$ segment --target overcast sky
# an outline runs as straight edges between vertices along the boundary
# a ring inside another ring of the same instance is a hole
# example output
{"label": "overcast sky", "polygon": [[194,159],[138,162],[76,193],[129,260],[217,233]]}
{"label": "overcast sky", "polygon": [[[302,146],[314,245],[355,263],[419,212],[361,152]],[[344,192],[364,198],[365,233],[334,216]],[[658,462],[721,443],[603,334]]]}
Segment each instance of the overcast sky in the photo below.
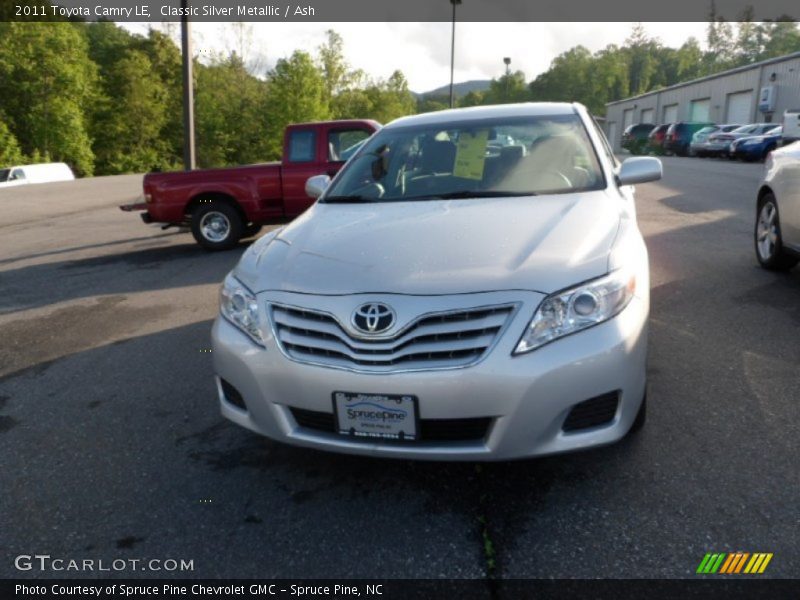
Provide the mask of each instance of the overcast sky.
{"label": "overcast sky", "polygon": [[[451,23],[249,23],[244,25],[244,36],[239,35],[242,29],[231,23],[193,23],[194,52],[201,55],[244,48],[249,60],[258,62],[263,69],[271,68],[279,58],[289,56],[296,48],[312,52],[324,41],[325,29],[332,28],[343,36],[345,56],[352,67],[362,69],[373,77],[387,78],[397,68],[405,74],[413,91],[424,92],[449,83]],[[554,57],[579,43],[594,51],[611,43],[622,44],[632,29],[633,23],[456,23],[455,82],[475,79],[488,79],[499,76],[504,70],[503,57],[511,57],[511,69],[524,71],[527,81],[545,71]],[[659,38],[666,46],[678,47],[691,35],[704,43],[706,23],[644,23],[645,28],[650,35]],[[147,24],[127,23],[122,25],[136,32],[145,33]],[[170,24],[175,35],[179,30],[179,24]]]}

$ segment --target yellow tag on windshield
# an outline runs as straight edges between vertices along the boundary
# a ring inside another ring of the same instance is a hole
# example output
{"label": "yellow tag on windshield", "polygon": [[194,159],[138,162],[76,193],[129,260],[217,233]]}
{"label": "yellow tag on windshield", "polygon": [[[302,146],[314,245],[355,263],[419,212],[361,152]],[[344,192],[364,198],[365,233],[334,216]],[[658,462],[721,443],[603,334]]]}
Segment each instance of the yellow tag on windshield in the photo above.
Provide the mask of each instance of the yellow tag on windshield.
{"label": "yellow tag on windshield", "polygon": [[489,130],[480,130],[474,133],[462,131],[459,135],[453,175],[457,177],[476,180],[482,179],[483,175],[485,160],[486,147]]}

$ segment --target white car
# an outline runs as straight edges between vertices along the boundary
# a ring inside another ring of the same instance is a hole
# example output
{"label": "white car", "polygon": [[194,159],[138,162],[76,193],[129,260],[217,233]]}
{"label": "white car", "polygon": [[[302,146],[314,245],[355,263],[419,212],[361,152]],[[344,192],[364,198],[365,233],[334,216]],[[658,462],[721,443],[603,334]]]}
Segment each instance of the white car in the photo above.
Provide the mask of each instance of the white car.
{"label": "white car", "polygon": [[768,155],[765,165],[765,174],[757,195],[757,213],[755,227],[755,250],[759,263],[765,268],[772,270],[787,270],[797,265],[800,260],[800,141],[775,150]]}
{"label": "white car", "polygon": [[16,186],[37,183],[44,183],[75,180],[75,177],[69,166],[64,163],[43,163],[41,164],[25,165],[0,168],[0,188]]}
{"label": "white car", "polygon": [[[601,131],[582,105],[541,103],[448,110],[398,119],[374,134],[331,182],[326,175],[310,178],[305,189],[319,201],[286,228],[269,233],[251,246],[222,284],[220,313],[213,327],[213,357],[221,414],[240,425],[278,441],[325,450],[363,455],[439,460],[503,460],[576,450],[615,442],[644,423],[649,289],[648,254],[636,221],[632,184],[660,179],[662,163],[654,157],[631,158],[619,165]],[[515,142],[498,153],[487,152],[488,145],[507,136]]]}

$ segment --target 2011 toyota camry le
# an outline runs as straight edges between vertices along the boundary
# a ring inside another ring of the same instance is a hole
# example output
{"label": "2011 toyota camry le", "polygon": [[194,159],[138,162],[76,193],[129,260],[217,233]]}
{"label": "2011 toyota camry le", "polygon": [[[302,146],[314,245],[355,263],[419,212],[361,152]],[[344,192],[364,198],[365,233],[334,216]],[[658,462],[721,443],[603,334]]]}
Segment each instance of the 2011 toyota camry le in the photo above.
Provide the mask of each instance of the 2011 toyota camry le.
{"label": "2011 toyota camry le", "polygon": [[582,105],[563,103],[536,103],[448,110],[398,119],[374,134],[335,177],[317,176],[307,181],[306,190],[318,202],[285,228],[268,233],[247,249],[221,288],[220,311],[213,328],[213,359],[221,412],[230,420],[275,440],[312,448],[362,455],[441,460],[504,460],[577,450],[615,442],[643,423],[645,414],[649,279],[647,250],[637,224],[632,185],[661,178],[661,161],[646,156],[618,164],[603,134]]}

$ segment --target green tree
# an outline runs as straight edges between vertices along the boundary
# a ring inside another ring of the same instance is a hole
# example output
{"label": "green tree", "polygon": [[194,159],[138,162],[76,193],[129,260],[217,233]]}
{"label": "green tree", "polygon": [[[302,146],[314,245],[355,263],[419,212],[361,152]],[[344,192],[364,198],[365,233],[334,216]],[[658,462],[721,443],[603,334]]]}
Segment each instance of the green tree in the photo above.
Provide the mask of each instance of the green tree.
{"label": "green tree", "polygon": [[88,57],[88,47],[83,25],[75,23],[33,23],[7,22],[0,24],[0,110],[5,114],[11,129],[26,154],[31,155],[36,151],[48,155],[54,160],[68,162],[80,175],[92,175],[94,165],[85,107],[91,105],[95,97],[97,76],[95,64]]}
{"label": "green tree", "polygon": [[318,47],[318,61],[324,81],[326,101],[330,103],[335,96],[348,88],[351,78],[351,71],[343,53],[343,40],[340,34],[332,30],[326,30],[326,42]]}
{"label": "green tree", "polygon": [[265,105],[268,84],[247,72],[242,56],[232,52],[228,57],[215,59],[210,65],[199,67],[197,73],[197,91],[195,96],[198,164],[205,167],[247,164],[263,161],[269,156],[270,148]]}
{"label": "green tree", "polygon": [[471,90],[460,99],[458,103],[459,106],[462,107],[479,106],[485,104],[484,94],[480,91],[476,90]]}
{"label": "green tree", "polygon": [[483,97],[486,104],[498,104],[523,102],[529,99],[529,91],[526,85],[525,77],[523,71],[516,71],[503,75],[496,79],[492,79],[488,90],[484,93]]}
{"label": "green tree", "polygon": [[268,77],[269,85],[267,93],[267,104],[268,158],[276,158],[280,156],[284,129],[287,124],[308,121],[324,120],[330,118],[330,107],[326,99],[325,82],[321,73],[308,53],[296,50],[288,59],[280,59]]}
{"label": "green tree", "polygon": [[169,167],[164,158],[168,154],[166,141],[161,136],[167,112],[167,91],[153,69],[152,63],[145,54],[137,50],[130,50],[114,63],[114,69],[105,81],[107,95],[102,98],[95,122],[95,148],[100,172],[107,173],[142,172]]}
{"label": "green tree", "polygon": [[2,168],[23,162],[23,156],[18,143],[15,137],[4,122],[0,119],[0,168]]}
{"label": "green tree", "polygon": [[800,51],[800,33],[796,22],[792,21],[790,17],[785,17],[780,20],[764,23],[763,28],[765,40],[762,58],[766,59],[784,55],[794,52]]}

